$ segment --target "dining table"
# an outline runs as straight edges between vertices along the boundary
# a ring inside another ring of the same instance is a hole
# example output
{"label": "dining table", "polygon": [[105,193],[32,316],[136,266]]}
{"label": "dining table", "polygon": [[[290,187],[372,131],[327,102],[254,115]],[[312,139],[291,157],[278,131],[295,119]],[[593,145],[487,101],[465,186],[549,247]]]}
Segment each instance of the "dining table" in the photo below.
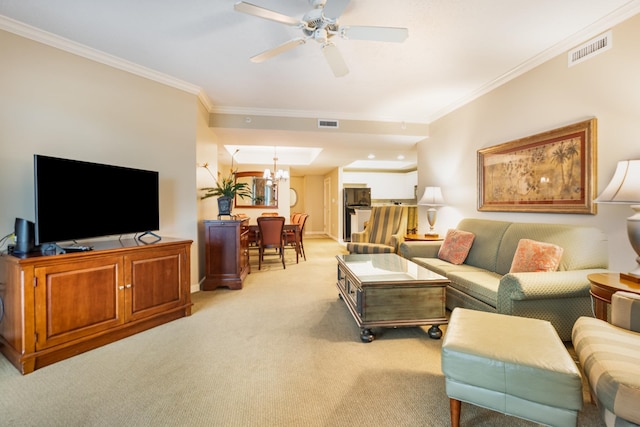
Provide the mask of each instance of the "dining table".
{"label": "dining table", "polygon": [[[283,229],[283,235],[289,231],[292,231],[295,238],[294,242],[295,242],[294,248],[296,252],[296,263],[299,263],[299,258],[301,254],[300,229],[300,224],[294,223],[285,223]],[[255,233],[256,245],[259,238],[259,229],[257,224],[250,224],[249,227],[250,234]]]}

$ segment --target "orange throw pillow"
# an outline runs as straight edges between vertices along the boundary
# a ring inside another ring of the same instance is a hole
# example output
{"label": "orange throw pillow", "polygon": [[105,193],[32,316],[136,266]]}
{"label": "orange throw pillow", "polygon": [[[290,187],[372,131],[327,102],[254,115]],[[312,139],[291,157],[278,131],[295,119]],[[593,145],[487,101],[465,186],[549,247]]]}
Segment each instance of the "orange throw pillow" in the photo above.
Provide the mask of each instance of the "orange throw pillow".
{"label": "orange throw pillow", "polygon": [[509,273],[526,272],[547,272],[556,271],[560,263],[563,252],[563,248],[553,244],[526,239],[521,239],[518,244]]}
{"label": "orange throw pillow", "polygon": [[438,258],[458,265],[464,262],[474,241],[475,235],[472,233],[460,230],[450,229],[447,233],[438,253]]}

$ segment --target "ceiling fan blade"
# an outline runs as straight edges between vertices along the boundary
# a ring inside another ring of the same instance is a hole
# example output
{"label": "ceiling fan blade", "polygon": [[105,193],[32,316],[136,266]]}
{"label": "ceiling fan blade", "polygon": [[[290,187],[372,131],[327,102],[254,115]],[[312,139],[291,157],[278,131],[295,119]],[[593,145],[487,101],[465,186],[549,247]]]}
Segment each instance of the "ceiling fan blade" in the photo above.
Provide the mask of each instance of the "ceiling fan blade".
{"label": "ceiling fan blade", "polygon": [[301,24],[299,19],[282,14],[244,1],[242,1],[235,3],[234,10],[240,12],[281,23],[292,26],[297,26]]}
{"label": "ceiling fan blade", "polygon": [[255,63],[259,63],[285,52],[301,44],[307,43],[305,38],[297,38],[286,42],[276,47],[269,50],[263,52],[250,58],[251,61]]}
{"label": "ceiling fan blade", "polygon": [[340,28],[340,33],[343,38],[359,40],[367,40],[387,42],[404,42],[408,36],[408,28],[390,27],[358,26],[345,26]]}
{"label": "ceiling fan blade", "polygon": [[327,0],[323,9],[323,14],[325,18],[335,21],[340,17],[350,2],[350,0]]}
{"label": "ceiling fan blade", "polygon": [[328,43],[322,46],[322,50],[326,60],[333,72],[336,77],[340,77],[344,76],[349,73],[348,68],[340,52],[337,48],[333,43]]}

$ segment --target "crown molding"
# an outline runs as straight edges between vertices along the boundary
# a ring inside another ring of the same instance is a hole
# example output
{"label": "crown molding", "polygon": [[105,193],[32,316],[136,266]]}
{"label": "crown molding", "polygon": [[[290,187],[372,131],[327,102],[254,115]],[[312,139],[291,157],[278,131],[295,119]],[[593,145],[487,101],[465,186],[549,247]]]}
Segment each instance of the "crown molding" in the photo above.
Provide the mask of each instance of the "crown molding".
{"label": "crown molding", "polygon": [[[89,47],[7,17],[0,14],[0,29],[4,30],[28,39],[71,53],[150,80],[202,97],[200,87],[184,81],[123,59]],[[212,103],[208,101],[209,106]]]}
{"label": "crown molding", "polygon": [[428,118],[427,122],[430,123],[437,120],[508,82],[522,75],[540,65],[584,42],[610,29],[616,25],[640,13],[640,0],[633,0],[591,25],[560,42],[506,73],[483,86],[457,101],[440,110]]}
{"label": "crown molding", "polygon": [[200,89],[198,93],[198,98],[200,101],[204,106],[209,114],[211,113],[214,108],[214,105],[209,97],[204,91],[204,90]]}

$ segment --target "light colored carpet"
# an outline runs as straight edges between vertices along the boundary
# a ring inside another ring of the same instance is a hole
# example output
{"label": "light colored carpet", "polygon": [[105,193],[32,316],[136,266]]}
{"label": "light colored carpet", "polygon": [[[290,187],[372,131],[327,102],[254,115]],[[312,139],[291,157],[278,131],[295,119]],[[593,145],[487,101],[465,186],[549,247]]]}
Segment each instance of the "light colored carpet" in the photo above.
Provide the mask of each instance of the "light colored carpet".
{"label": "light colored carpet", "polygon": [[[221,289],[193,294],[194,308],[192,315],[52,365],[23,376],[0,355],[0,426],[420,426],[449,426],[449,407],[440,366],[441,340],[430,340],[424,328],[383,329],[373,343],[360,342],[358,328],[337,293],[335,256],[345,249],[331,239],[310,237],[304,241],[308,259],[296,264],[294,251],[287,251],[287,267],[284,271],[277,258],[270,258],[260,272],[257,268],[257,258],[252,259],[253,269],[242,290]],[[535,424],[469,405],[462,404],[462,426],[531,426]],[[579,427],[602,427],[594,406],[587,401],[579,420]]]}

